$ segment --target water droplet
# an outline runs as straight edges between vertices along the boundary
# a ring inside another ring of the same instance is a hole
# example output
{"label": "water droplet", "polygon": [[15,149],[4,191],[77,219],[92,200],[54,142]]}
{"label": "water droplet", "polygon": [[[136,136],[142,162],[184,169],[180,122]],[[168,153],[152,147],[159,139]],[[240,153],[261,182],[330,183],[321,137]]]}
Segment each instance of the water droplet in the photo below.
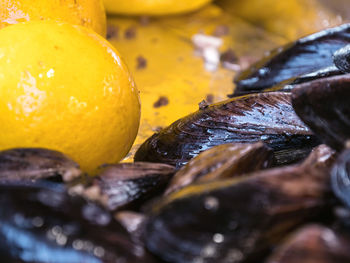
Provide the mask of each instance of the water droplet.
{"label": "water droplet", "polygon": [[52,232],[54,236],[56,236],[62,233],[62,228],[59,226],[55,226],[52,228]]}
{"label": "water droplet", "polygon": [[46,74],[48,78],[52,78],[53,77],[55,73],[54,69],[50,69],[47,73],[48,74]]}
{"label": "water droplet", "polygon": [[68,240],[67,236],[63,235],[65,234],[61,234],[57,236],[56,240],[57,244],[63,246],[67,243],[67,238]]}
{"label": "water droplet", "polygon": [[210,244],[206,246],[205,246],[201,252],[201,256],[206,257],[214,257],[216,253],[216,249],[215,245],[211,244]]}
{"label": "water droplet", "polygon": [[214,242],[220,244],[218,243],[222,243],[224,240],[224,235],[220,234],[221,233],[216,233],[215,235],[214,233],[213,240]]}
{"label": "water droplet", "polygon": [[208,210],[214,211],[218,209],[219,205],[219,202],[217,198],[209,196],[210,197],[206,197],[204,201],[204,207]]}
{"label": "water droplet", "polygon": [[101,247],[98,246],[94,248],[93,254],[98,257],[100,257],[100,258],[104,256],[105,252],[105,250]]}
{"label": "water droplet", "polygon": [[43,226],[44,222],[43,218],[41,217],[34,217],[32,220],[32,225],[35,227],[39,227]]}
{"label": "water droplet", "polygon": [[84,244],[82,240],[76,239],[78,240],[74,240],[72,244],[73,248],[77,250],[81,250],[82,249]]}
{"label": "water droplet", "polygon": [[258,70],[259,75],[261,76],[265,76],[269,73],[269,69],[267,68],[262,68]]}
{"label": "water droplet", "polygon": [[259,138],[262,140],[268,140],[269,138],[269,136],[267,135],[263,135]]}

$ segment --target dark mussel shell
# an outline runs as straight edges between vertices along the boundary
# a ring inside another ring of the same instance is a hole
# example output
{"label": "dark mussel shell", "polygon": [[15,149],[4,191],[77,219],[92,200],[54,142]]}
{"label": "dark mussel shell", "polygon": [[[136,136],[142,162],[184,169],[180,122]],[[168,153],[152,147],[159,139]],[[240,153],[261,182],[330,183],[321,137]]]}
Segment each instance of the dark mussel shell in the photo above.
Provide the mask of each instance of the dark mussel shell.
{"label": "dark mussel shell", "polygon": [[80,197],[68,195],[60,185],[35,183],[30,185],[16,184],[0,184],[0,257],[2,262],[28,262],[83,263],[138,262],[150,262],[143,249],[133,243],[125,229],[113,219],[111,214],[96,204],[87,202]]}
{"label": "dark mussel shell", "polygon": [[350,109],[349,105],[350,87],[350,74],[340,76],[332,77],[313,81],[308,83],[302,84],[293,89],[292,94],[292,101],[295,111],[298,115],[325,143],[338,150],[343,150],[347,141],[350,137]]}
{"label": "dark mussel shell", "polygon": [[179,170],[172,179],[166,191],[166,194],[176,191],[190,184],[197,182],[206,182],[215,180],[235,177],[247,173],[264,169],[271,166],[273,162],[273,151],[261,142],[251,144],[243,144],[235,143],[219,145],[201,153],[193,159],[186,165]]}
{"label": "dark mussel shell", "polygon": [[291,235],[273,254],[265,263],[341,263],[346,263],[350,262],[350,241],[349,237],[338,233],[331,229],[323,226],[314,224],[315,225],[308,225],[300,229]]}
{"label": "dark mussel shell", "polygon": [[344,72],[349,73],[350,71],[350,45],[348,45],[340,49],[335,52],[333,57],[334,61],[335,66]]}
{"label": "dark mussel shell", "polygon": [[261,171],[245,177],[194,185],[189,186],[165,197],[161,202],[154,206],[150,214],[150,218],[146,226],[144,235],[147,248],[162,259],[171,262],[185,263],[190,262],[233,262],[237,263],[246,262],[261,262],[261,256],[280,241],[285,235],[297,225],[316,218],[321,214],[330,214],[329,206],[331,191],[329,183],[329,175],[331,166],[334,160],[334,151],[323,145],[314,151],[311,155],[303,164]]}
{"label": "dark mussel shell", "polygon": [[290,80],[299,76],[333,66],[333,53],[346,45],[350,42],[350,24],[344,24],[334,28],[324,30],[306,37],[300,39],[281,48],[274,50],[267,56],[248,69],[239,74],[235,81],[236,83],[235,96],[251,93],[258,92],[272,87],[287,80]]}
{"label": "dark mussel shell", "polygon": [[175,168],[171,165],[152,163],[137,162],[135,163],[123,163],[105,166],[100,174],[92,179],[92,184],[83,190],[83,195],[89,199],[98,201],[108,209],[112,211],[124,209],[129,209],[138,210],[144,202],[162,193],[171,179],[175,172]]}
{"label": "dark mussel shell", "polygon": [[338,159],[335,164],[332,170],[332,174],[331,176],[332,180],[332,184],[333,190],[336,196],[349,208],[350,208],[350,149],[348,149],[343,152]]}
{"label": "dark mussel shell", "polygon": [[143,243],[142,236],[144,228],[145,223],[147,219],[146,215],[132,211],[122,210],[124,211],[120,211],[115,214],[115,219],[129,232],[131,236],[133,241],[139,244],[144,245]]}
{"label": "dark mussel shell", "polygon": [[304,123],[295,114],[291,104],[291,93],[275,92],[270,93],[252,94],[247,96],[237,97],[205,108],[187,116],[177,121],[168,127],[157,133],[144,142],[135,154],[135,160],[170,164],[179,168],[201,152],[218,145],[229,143],[251,143],[262,141],[273,149],[277,165],[294,162],[305,157],[315,145],[319,144],[318,140]]}
{"label": "dark mussel shell", "polygon": [[3,151],[0,152],[0,182],[9,181],[27,181],[43,179],[62,181],[62,180],[67,182],[79,177],[83,174],[78,164],[60,152],[41,148],[16,148]]}

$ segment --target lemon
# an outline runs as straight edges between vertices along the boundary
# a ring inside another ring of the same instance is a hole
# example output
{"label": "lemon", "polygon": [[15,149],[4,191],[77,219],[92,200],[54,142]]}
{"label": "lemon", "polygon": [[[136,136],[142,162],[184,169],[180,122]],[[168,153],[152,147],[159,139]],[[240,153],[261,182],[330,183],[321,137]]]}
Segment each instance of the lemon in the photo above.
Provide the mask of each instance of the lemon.
{"label": "lemon", "polygon": [[181,13],[193,11],[199,8],[212,1],[213,0],[190,0],[192,1],[184,0],[130,0],[126,1],[122,0],[104,0],[105,5],[107,13],[112,13],[132,15],[161,15]]}
{"label": "lemon", "polygon": [[83,170],[93,173],[97,166],[106,163],[115,163],[122,159],[128,152],[137,134],[140,118],[140,105],[138,91],[126,66],[116,50],[107,41],[90,29],[65,23],[60,23],[48,20],[21,23],[0,29],[0,150],[17,147],[42,147],[60,151],[71,157],[80,164]]}
{"label": "lemon", "polygon": [[35,20],[51,19],[70,23],[85,26],[94,30],[104,37],[106,33],[106,17],[102,0],[33,0],[0,0],[0,28],[20,22]]}

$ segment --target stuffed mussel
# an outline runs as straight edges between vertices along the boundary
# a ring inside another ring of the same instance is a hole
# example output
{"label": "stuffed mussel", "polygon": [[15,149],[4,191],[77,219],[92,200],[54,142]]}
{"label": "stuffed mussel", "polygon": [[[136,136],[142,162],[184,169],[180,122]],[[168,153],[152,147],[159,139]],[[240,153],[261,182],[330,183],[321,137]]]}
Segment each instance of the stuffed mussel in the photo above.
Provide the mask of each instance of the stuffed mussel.
{"label": "stuffed mussel", "polygon": [[166,163],[175,166],[179,168],[201,152],[218,145],[229,143],[251,143],[262,141],[274,151],[274,156],[276,160],[276,164],[282,164],[295,162],[305,157],[311,150],[315,146],[319,144],[318,139],[300,119],[295,114],[291,104],[291,93],[272,92],[271,93],[253,94],[235,98],[204,108],[177,121],[168,127],[155,134],[142,144],[135,155],[135,161],[140,161]]}

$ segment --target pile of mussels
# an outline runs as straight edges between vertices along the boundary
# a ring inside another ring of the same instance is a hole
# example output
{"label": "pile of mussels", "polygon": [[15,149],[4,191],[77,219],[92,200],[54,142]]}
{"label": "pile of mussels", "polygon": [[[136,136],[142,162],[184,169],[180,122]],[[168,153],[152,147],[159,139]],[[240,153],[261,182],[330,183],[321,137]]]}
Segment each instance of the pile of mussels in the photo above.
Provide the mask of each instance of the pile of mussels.
{"label": "pile of mussels", "polygon": [[0,153],[0,257],[2,262],[108,263],[149,262],[201,263],[212,262],[235,263],[257,262],[274,263],[335,263],[350,262],[350,48],[350,23],[300,39],[276,50],[236,78],[236,89],[231,99],[214,105],[201,105],[200,110],[179,120],[151,137],[140,147],[135,156],[135,162],[102,166],[97,177],[89,177],[80,170],[78,164],[58,152],[45,149],[11,149]]}

